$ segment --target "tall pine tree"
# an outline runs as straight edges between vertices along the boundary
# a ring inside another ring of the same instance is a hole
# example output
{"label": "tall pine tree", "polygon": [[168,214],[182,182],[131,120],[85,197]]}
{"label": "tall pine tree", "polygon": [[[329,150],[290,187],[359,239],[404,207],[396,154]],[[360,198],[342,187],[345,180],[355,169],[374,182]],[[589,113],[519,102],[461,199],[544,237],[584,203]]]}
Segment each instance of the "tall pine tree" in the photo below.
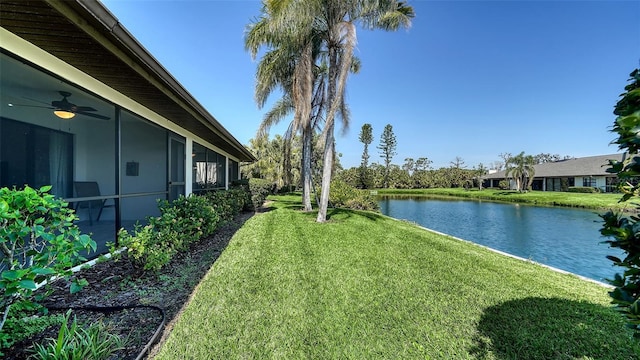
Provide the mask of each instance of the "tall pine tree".
{"label": "tall pine tree", "polygon": [[391,125],[387,124],[384,129],[381,137],[379,146],[377,147],[380,151],[380,155],[384,162],[385,169],[384,174],[383,187],[388,189],[390,167],[392,159],[396,154],[396,148],[397,142]]}
{"label": "tall pine tree", "polygon": [[369,156],[368,149],[368,145],[372,143],[373,139],[372,128],[371,124],[365,123],[362,127],[359,136],[359,141],[363,143],[364,145],[360,170],[360,187],[365,189],[370,188],[372,184],[371,178],[369,175],[368,164]]}

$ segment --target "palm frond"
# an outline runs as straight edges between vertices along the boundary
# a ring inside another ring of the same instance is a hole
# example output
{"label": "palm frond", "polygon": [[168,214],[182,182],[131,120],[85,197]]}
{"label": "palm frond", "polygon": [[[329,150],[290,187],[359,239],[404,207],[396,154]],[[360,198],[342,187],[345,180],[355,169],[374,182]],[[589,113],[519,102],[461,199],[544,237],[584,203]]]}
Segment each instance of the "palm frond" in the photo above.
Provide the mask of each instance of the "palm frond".
{"label": "palm frond", "polygon": [[285,95],[285,96],[277,101],[274,105],[271,110],[266,113],[265,114],[262,121],[259,126],[256,135],[259,138],[261,138],[268,135],[270,128],[278,123],[293,112],[293,105],[290,97]]}

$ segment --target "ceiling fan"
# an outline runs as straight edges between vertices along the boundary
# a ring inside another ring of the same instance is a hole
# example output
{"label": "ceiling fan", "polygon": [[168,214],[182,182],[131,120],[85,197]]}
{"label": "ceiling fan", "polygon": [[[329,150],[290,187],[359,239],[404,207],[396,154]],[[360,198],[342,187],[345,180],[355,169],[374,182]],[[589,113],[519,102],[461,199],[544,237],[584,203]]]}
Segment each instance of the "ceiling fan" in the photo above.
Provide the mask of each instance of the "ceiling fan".
{"label": "ceiling fan", "polygon": [[[110,118],[105,116],[93,113],[91,113],[97,111],[95,108],[87,106],[79,106],[68,101],[67,97],[71,96],[71,93],[66,91],[58,91],[63,98],[60,100],[55,100],[51,102],[51,106],[20,105],[13,104],[9,104],[9,106],[15,106],[38,107],[52,109],[55,115],[64,119],[71,119],[77,114],[104,120],[109,120]],[[45,102],[37,101],[39,100],[29,99],[32,100],[46,104]]]}

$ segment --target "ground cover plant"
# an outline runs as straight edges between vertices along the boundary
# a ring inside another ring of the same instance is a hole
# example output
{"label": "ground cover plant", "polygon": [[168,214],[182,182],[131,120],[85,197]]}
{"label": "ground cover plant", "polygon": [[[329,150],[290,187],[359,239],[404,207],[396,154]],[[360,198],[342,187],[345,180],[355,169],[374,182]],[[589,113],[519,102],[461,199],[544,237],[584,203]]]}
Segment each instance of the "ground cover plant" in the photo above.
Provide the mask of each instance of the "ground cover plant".
{"label": "ground cover plant", "polygon": [[374,213],[337,209],[329,212],[329,223],[315,224],[315,214],[301,212],[299,196],[276,196],[270,210],[253,217],[235,234],[227,248],[199,285],[156,358],[175,359],[187,354],[192,358],[307,358],[538,359],[638,359],[640,345],[622,325],[625,321],[609,306],[608,288],[533,264],[501,255],[473,244],[426,231],[410,223],[399,221]]}
{"label": "ground cover plant", "polygon": [[434,188],[432,189],[382,189],[376,190],[378,195],[413,196],[440,197],[454,197],[495,201],[526,203],[541,206],[557,206],[574,207],[590,209],[601,209],[605,210],[612,209],[626,211],[634,211],[633,202],[629,203],[620,203],[620,194],[610,193],[588,193],[566,192],[537,191],[521,192],[510,190],[486,189],[481,190],[473,189],[468,190],[460,188]]}

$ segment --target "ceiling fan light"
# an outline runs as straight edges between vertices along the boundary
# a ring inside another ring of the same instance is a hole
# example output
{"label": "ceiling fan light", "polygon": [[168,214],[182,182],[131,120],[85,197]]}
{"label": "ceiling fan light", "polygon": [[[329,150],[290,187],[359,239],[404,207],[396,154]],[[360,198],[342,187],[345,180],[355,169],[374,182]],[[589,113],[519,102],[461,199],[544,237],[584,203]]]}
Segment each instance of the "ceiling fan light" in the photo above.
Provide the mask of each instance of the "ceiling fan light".
{"label": "ceiling fan light", "polygon": [[65,119],[70,119],[74,117],[75,115],[75,113],[59,109],[55,109],[57,110],[54,110],[54,114],[60,118]]}

